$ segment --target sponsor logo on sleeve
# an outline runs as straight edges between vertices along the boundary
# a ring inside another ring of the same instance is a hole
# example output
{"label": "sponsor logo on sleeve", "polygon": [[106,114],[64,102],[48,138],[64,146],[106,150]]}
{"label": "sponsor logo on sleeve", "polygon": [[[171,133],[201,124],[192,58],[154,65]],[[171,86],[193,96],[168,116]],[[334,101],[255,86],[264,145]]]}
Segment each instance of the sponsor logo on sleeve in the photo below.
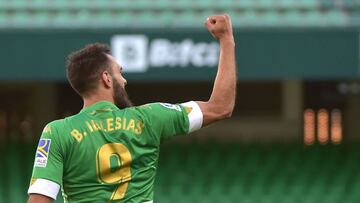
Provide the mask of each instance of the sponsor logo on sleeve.
{"label": "sponsor logo on sleeve", "polygon": [[159,104],[166,108],[176,110],[180,112],[181,112],[181,107],[179,105],[175,105],[167,103],[161,103]]}
{"label": "sponsor logo on sleeve", "polygon": [[35,167],[46,167],[49,153],[51,143],[51,139],[40,139],[37,149],[36,154],[35,163]]}

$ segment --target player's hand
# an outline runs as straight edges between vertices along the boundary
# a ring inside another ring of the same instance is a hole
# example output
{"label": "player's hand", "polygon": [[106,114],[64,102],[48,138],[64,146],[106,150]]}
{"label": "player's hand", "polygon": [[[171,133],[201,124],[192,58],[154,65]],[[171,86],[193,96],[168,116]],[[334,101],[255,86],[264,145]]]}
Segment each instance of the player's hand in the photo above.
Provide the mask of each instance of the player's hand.
{"label": "player's hand", "polygon": [[222,15],[216,15],[208,17],[206,21],[205,22],[205,27],[207,28],[214,38],[217,38],[220,42],[225,41],[229,41],[229,40],[233,42],[234,41],[232,25],[230,16],[226,14]]}

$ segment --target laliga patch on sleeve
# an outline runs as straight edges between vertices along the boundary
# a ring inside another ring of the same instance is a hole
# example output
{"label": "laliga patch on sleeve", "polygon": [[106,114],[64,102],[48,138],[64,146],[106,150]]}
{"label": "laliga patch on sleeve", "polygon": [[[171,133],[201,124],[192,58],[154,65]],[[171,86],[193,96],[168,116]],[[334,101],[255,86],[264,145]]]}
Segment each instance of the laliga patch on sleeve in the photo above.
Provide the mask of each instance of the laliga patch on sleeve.
{"label": "laliga patch on sleeve", "polygon": [[37,149],[36,154],[35,163],[35,167],[46,167],[49,153],[51,143],[51,139],[40,139]]}
{"label": "laliga patch on sleeve", "polygon": [[176,110],[180,112],[182,111],[180,106],[179,105],[175,105],[167,103],[161,103],[159,104],[166,108]]}

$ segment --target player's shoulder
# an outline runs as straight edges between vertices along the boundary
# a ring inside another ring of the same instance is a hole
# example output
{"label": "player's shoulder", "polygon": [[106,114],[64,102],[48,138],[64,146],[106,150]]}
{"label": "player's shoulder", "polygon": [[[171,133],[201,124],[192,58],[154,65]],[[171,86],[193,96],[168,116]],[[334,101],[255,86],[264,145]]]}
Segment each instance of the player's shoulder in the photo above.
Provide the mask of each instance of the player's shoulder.
{"label": "player's shoulder", "polygon": [[57,119],[52,121],[48,124],[54,126],[58,126],[62,124],[64,120],[65,119]]}
{"label": "player's shoulder", "polygon": [[140,110],[147,110],[151,111],[156,110],[171,110],[182,111],[182,109],[181,105],[177,104],[166,103],[162,102],[153,102],[155,103],[150,103],[142,105],[137,107]]}
{"label": "player's shoulder", "polygon": [[80,112],[74,115],[68,116],[62,119],[59,119],[58,121],[58,125],[62,127],[62,128],[66,128],[67,127],[71,124],[72,125],[77,124],[82,121],[83,121],[86,116],[85,115],[87,114]]}
{"label": "player's shoulder", "polygon": [[45,134],[50,134],[48,135],[56,134],[56,133],[61,127],[63,120],[64,119],[57,119],[59,120],[54,120],[45,125],[45,126],[42,133]]}

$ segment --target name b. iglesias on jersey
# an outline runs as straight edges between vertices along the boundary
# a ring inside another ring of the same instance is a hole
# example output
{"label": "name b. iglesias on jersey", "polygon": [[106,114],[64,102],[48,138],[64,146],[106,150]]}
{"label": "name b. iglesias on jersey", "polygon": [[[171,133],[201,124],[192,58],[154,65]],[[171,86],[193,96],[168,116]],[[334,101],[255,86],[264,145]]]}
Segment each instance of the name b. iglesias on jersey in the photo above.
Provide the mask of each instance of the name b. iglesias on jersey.
{"label": "name b. iglesias on jersey", "polygon": [[82,132],[79,129],[73,128],[70,133],[72,137],[73,137],[79,142],[81,142],[85,137],[90,136],[95,132],[101,131],[105,132],[122,131],[128,131],[138,135],[142,134],[145,124],[141,121],[133,119],[122,118],[120,117],[117,117],[113,118],[106,118],[105,121],[105,125],[103,121],[104,120],[89,120],[85,121],[83,125],[87,127],[81,129],[86,129],[86,130]]}

